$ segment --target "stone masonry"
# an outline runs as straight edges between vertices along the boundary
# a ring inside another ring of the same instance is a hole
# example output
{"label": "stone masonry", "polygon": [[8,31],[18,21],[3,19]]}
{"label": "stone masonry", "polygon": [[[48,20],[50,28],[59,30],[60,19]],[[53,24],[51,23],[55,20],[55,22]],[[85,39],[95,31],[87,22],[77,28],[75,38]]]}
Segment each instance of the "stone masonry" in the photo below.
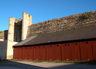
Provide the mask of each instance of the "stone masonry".
{"label": "stone masonry", "polygon": [[74,31],[82,28],[86,28],[90,26],[92,26],[90,27],[96,26],[96,12],[88,12],[86,13],[78,14],[76,15],[68,16],[60,18],[50,20],[35,24],[32,24],[29,29],[28,32],[29,30],[27,37],[29,37],[36,34],[44,33],[48,33],[60,31],[70,31],[74,30]]}

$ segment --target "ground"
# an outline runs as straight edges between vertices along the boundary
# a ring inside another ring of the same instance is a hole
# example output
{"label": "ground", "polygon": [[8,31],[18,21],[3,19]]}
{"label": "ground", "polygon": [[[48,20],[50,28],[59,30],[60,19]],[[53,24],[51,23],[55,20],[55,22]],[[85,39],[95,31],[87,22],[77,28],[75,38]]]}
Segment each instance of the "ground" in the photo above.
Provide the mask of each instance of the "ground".
{"label": "ground", "polygon": [[96,69],[96,64],[84,64],[70,63],[66,63],[62,62],[64,63],[49,62],[33,62],[29,61],[31,62],[27,61],[4,61],[0,63],[0,69]]}

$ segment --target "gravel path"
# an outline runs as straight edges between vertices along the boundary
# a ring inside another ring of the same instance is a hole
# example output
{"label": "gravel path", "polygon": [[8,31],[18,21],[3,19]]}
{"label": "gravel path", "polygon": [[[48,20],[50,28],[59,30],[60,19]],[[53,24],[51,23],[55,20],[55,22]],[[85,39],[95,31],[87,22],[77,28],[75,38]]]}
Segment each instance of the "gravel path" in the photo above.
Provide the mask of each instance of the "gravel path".
{"label": "gravel path", "polygon": [[1,63],[0,64],[0,69],[96,69],[96,65],[80,64],[76,64],[68,63],[61,63],[47,62],[41,62],[39,63],[35,62],[21,61],[12,62],[10,61],[5,61]]}

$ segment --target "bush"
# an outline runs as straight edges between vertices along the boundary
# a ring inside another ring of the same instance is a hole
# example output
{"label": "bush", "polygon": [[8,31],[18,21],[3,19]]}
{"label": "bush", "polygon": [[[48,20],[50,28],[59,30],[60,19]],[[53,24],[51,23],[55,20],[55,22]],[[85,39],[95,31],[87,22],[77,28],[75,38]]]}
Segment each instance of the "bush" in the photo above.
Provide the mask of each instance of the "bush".
{"label": "bush", "polygon": [[87,13],[85,13],[79,16],[79,21],[85,20],[91,18],[92,16],[91,12]]}

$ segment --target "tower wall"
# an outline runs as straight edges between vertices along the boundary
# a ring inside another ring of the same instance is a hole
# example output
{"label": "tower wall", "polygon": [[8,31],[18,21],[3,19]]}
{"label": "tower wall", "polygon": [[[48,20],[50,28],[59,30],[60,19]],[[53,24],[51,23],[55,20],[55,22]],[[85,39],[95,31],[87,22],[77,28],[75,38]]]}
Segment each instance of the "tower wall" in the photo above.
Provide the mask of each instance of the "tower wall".
{"label": "tower wall", "polygon": [[17,19],[13,18],[11,18],[10,17],[9,22],[8,35],[7,48],[7,59],[12,59],[13,57],[13,45],[14,45],[18,42],[14,42],[14,32],[15,26],[14,26]]}
{"label": "tower wall", "polygon": [[32,24],[32,16],[24,12],[23,14],[22,27],[22,40],[25,40],[27,38],[29,26]]}
{"label": "tower wall", "polygon": [[32,23],[32,16],[24,12],[22,17],[22,21],[21,19],[10,18],[9,20],[9,24],[8,35],[7,48],[7,59],[12,59],[13,57],[13,46],[22,40],[25,40],[27,38],[29,27]]}

